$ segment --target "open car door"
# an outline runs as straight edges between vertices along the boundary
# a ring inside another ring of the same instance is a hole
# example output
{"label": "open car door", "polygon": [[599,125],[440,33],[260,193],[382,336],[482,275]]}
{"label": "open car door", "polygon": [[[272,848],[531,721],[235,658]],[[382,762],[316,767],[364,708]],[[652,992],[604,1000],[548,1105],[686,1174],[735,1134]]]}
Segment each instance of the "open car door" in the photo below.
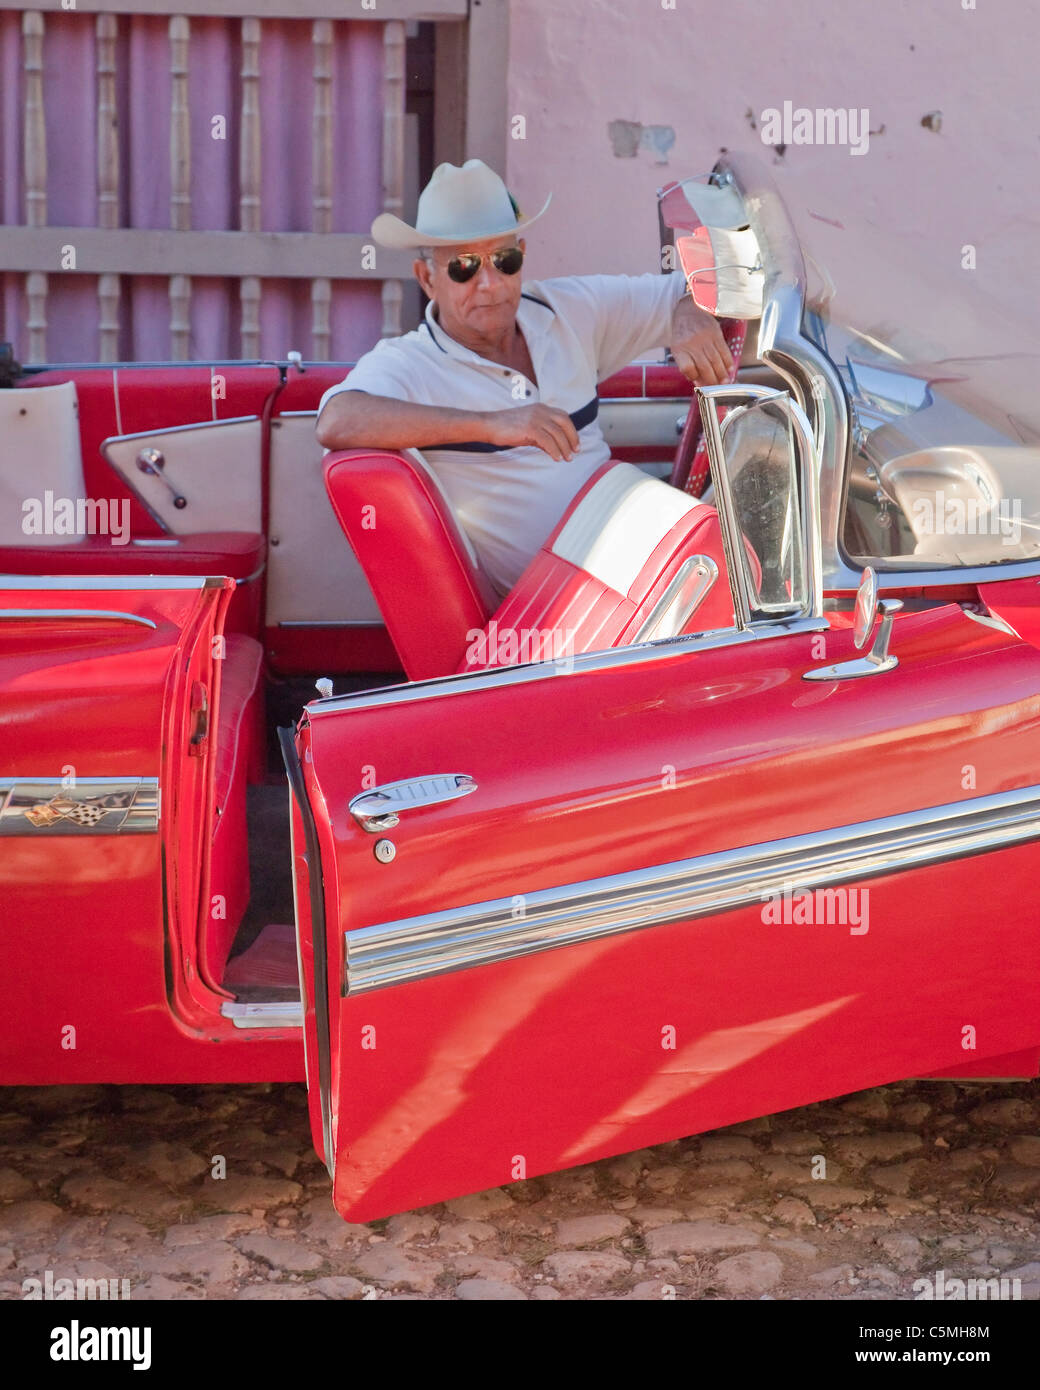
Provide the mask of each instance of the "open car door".
{"label": "open car door", "polygon": [[[1040,652],[1005,628],[973,621],[957,601],[926,603],[896,615],[890,643],[899,660],[860,680],[850,612],[791,616],[791,579],[759,541],[759,592],[741,591],[733,628],[522,666],[315,701],[283,743],[292,794],[293,852],[312,1126],[343,1216],[362,1221],[887,1082],[1027,1049],[1040,1042],[1040,993],[1032,902],[1040,859],[1040,771],[1034,716]],[[791,522],[745,473],[738,517],[782,537],[781,557],[790,551]],[[729,439],[761,437],[763,421],[748,413]]]}
{"label": "open car door", "polygon": [[210,834],[214,753],[211,719],[220,697],[223,617],[235,587],[231,579],[196,576],[0,576],[0,999],[5,1023],[0,1044],[0,1075],[5,1085],[177,1079],[197,1075],[208,1019],[198,999],[196,920]]}

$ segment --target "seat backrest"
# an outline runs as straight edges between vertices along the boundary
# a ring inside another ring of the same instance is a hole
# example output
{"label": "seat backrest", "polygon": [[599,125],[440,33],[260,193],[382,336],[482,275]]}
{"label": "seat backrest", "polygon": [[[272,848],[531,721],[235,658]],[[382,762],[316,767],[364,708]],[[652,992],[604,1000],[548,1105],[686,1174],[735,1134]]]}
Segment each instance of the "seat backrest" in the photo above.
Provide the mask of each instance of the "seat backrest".
{"label": "seat backrest", "polygon": [[453,672],[466,649],[467,633],[483,627],[499,601],[437,480],[418,454],[370,449],[329,452],[324,463],[325,485],[336,516],[369,582],[407,677],[414,681]]}
{"label": "seat backrest", "polygon": [[[599,650],[637,640],[651,617],[671,607],[673,581],[681,580],[685,563],[703,556],[714,564],[718,579],[695,586],[696,603],[688,608],[678,630],[704,629],[732,625],[733,613],[716,510],[627,463],[610,461],[594,473],[572,501],[557,526],[479,638],[472,641],[458,667],[460,671]],[[652,631],[649,635],[673,635],[667,631]]]}
{"label": "seat backrest", "polygon": [[[71,380],[54,386],[0,389],[0,545],[64,546],[87,539],[84,531],[74,529],[74,511],[68,505],[86,497],[79,427],[76,385]],[[51,495],[48,511],[47,493]]]}

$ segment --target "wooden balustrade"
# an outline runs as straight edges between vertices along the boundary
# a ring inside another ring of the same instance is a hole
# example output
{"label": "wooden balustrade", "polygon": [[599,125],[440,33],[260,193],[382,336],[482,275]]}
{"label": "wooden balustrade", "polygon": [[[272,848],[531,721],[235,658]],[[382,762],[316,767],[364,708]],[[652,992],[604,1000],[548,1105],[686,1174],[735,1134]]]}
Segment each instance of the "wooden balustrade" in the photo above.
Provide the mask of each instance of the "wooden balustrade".
{"label": "wooden balustrade", "polygon": [[[169,298],[169,349],[171,360],[187,360],[191,350],[192,287],[196,277],[232,277],[239,282],[241,357],[259,357],[263,279],[308,279],[311,287],[311,359],[329,359],[332,288],[335,281],[374,279],[382,282],[382,334],[389,337],[401,333],[402,281],[411,278],[411,254],[378,248],[374,267],[365,253],[370,236],[333,232],[335,110],[333,82],[334,45],[345,32],[336,21],[365,20],[381,24],[383,36],[382,104],[367,138],[381,141],[382,206],[401,216],[405,197],[406,23],[416,19],[444,21],[454,29],[469,16],[467,0],[360,0],[347,11],[342,0],[91,0],[95,40],[97,161],[96,172],[96,227],[50,226],[47,211],[47,148],[43,72],[48,12],[62,11],[60,0],[24,9],[24,0],[0,0],[0,10],[22,9],[24,225],[0,226],[0,270],[26,273],[28,362],[46,362],[48,295],[53,275],[71,273],[95,276],[99,309],[97,359],[105,362],[118,360],[124,278],[136,275],[165,275]],[[120,227],[121,179],[117,101],[120,21],[122,14],[168,15],[170,96],[169,129],[170,189],[169,230]],[[264,19],[309,20],[313,48],[310,158],[313,178],[311,232],[262,232],[261,60]],[[210,231],[193,228],[189,94],[192,51],[191,16],[241,18],[238,229]],[[441,156],[461,159],[460,132]],[[460,51],[454,33],[444,52]],[[447,102],[458,111],[458,91]],[[437,128],[449,129],[443,114]]]}

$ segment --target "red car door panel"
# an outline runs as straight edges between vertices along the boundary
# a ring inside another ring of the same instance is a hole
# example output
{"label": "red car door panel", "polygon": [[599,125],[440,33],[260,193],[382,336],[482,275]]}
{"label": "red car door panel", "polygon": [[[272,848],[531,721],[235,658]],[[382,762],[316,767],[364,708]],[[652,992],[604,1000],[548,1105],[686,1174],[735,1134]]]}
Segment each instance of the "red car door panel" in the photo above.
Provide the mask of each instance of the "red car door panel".
{"label": "red car door panel", "polygon": [[256,1039],[249,1048],[220,1050],[213,1042],[234,1032],[199,977],[197,935],[213,805],[215,718],[221,711],[220,626],[234,585],[227,579],[94,577],[63,582],[4,577],[0,584],[0,889],[0,1011],[6,1021],[0,1051],[0,1082],[7,1084],[208,1080],[293,1079],[299,1072],[296,1049]]}
{"label": "red car door panel", "polygon": [[[317,1022],[327,1010],[327,1144],[315,1102],[315,1137],[334,1171],[337,1208],[358,1221],[961,1062],[969,1028],[978,1056],[1013,1052],[1040,1041],[1040,1003],[1026,890],[1038,869],[1036,788],[1039,654],[1012,635],[970,621],[956,604],[899,615],[892,643],[901,665],[878,679],[806,683],[804,670],[853,655],[850,631],[787,635],[671,655],[631,652],[560,675],[544,668],[312,704],[297,738],[304,818],[313,815],[319,867],[298,843],[295,853],[305,967],[323,952],[326,964],[308,979],[308,1079],[317,1086]],[[478,789],[451,802],[405,811],[395,829],[367,834],[347,807],[363,788],[431,774],[468,774]],[[858,919],[796,922],[780,891],[790,871],[793,888],[840,884],[861,894]],[[317,893],[325,928],[319,953],[307,932]],[[384,864],[373,853],[378,839],[392,840],[397,855]]]}

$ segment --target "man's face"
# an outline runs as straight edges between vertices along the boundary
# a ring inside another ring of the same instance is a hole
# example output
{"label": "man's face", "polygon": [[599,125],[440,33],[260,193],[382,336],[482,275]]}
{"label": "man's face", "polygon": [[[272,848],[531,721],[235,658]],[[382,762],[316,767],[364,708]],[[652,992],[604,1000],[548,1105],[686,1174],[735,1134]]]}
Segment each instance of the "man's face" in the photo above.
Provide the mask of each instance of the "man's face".
{"label": "man's face", "polygon": [[[514,324],[522,288],[522,271],[507,276],[497,269],[489,257],[495,250],[526,244],[514,234],[460,246],[434,248],[432,264],[418,259],[413,266],[416,277],[429,298],[435,302],[439,321],[446,332],[456,338],[477,337],[487,339],[495,339],[510,331]],[[455,282],[448,273],[448,265],[453,258],[470,253],[485,257],[474,277],[462,284]]]}

